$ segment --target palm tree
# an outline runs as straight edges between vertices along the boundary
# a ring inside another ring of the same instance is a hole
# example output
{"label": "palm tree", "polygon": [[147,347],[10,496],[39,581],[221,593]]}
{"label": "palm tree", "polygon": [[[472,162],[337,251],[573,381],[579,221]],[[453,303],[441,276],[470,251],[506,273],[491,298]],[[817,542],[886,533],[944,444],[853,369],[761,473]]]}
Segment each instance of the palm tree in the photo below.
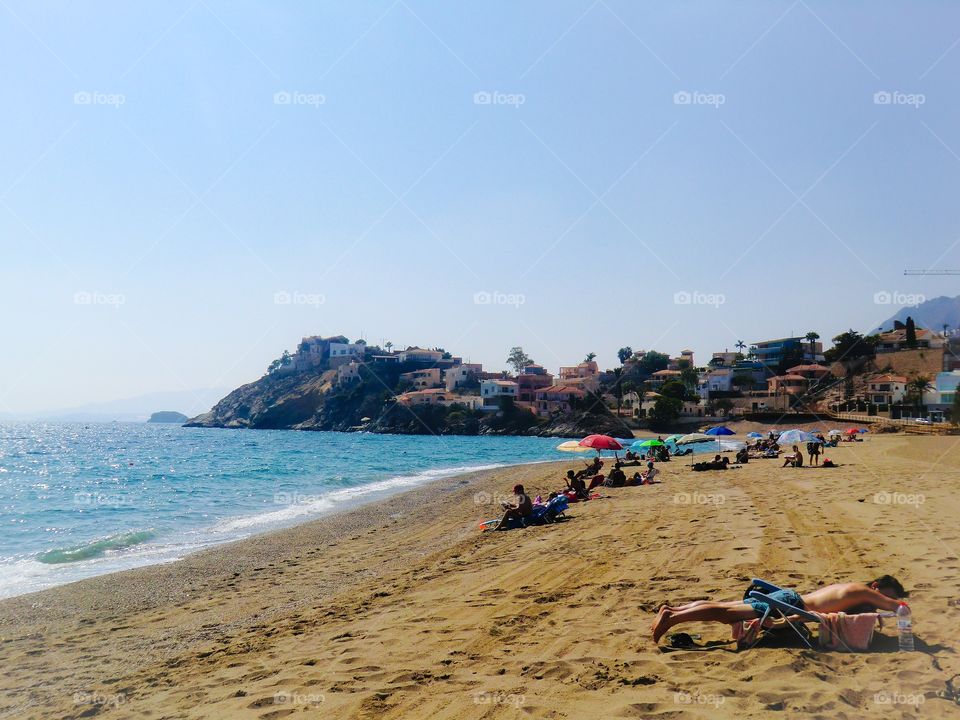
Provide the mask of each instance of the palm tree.
{"label": "palm tree", "polygon": [[813,350],[814,346],[814,342],[820,338],[819,334],[815,332],[811,331],[806,333],[805,338],[808,341],[810,354],[815,357]]}
{"label": "palm tree", "polygon": [[589,362],[593,361],[596,356],[596,353],[591,352],[586,355],[585,362],[589,363]]}
{"label": "palm tree", "polygon": [[923,400],[923,393],[929,390],[933,389],[929,377],[924,375],[918,375],[907,383],[908,391],[908,395],[912,396],[918,411],[919,416],[925,416]]}
{"label": "palm tree", "polygon": [[384,346],[386,349],[388,353],[390,353],[393,346],[393,342],[387,341]]}
{"label": "palm tree", "polygon": [[746,345],[743,340],[737,340],[735,344],[736,349],[742,353],[742,352]]}

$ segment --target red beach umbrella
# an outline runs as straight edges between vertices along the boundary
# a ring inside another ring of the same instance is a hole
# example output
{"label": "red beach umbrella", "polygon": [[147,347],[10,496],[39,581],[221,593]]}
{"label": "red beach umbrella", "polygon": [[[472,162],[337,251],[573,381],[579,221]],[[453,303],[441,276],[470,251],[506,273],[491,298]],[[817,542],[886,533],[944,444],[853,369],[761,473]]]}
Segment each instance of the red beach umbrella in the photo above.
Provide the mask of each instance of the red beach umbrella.
{"label": "red beach umbrella", "polygon": [[598,450],[620,450],[624,447],[616,439],[607,435],[595,434],[586,437],[578,443],[581,446],[591,448]]}
{"label": "red beach umbrella", "polygon": [[859,430],[855,428],[851,428],[846,431],[847,436],[848,435],[854,435],[859,434]]}

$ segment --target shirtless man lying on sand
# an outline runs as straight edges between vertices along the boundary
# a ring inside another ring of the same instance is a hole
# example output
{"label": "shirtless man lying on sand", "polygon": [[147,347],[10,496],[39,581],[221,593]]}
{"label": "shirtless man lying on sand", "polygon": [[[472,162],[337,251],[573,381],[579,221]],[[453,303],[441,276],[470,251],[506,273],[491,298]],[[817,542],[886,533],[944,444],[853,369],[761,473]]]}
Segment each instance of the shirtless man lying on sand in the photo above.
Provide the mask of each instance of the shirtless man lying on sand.
{"label": "shirtless man lying on sand", "polygon": [[[891,576],[885,575],[867,584],[857,583],[832,584],[801,596],[793,590],[781,590],[769,595],[799,608],[818,613],[844,612],[851,614],[878,610],[893,611],[897,609],[899,598],[905,598],[907,594],[900,582]],[[662,606],[652,626],[655,643],[671,628],[681,623],[694,622],[716,622],[733,624],[762,617],[768,606],[762,600],[748,599],[741,601],[717,602],[704,600],[696,601],[677,607]]]}

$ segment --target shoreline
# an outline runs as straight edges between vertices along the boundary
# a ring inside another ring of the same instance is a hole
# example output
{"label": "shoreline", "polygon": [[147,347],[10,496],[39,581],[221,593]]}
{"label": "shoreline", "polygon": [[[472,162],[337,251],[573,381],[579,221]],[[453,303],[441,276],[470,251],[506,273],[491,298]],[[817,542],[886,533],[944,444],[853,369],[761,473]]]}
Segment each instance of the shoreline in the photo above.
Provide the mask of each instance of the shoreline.
{"label": "shoreline", "polygon": [[[185,563],[191,566],[190,571],[200,573],[206,569],[222,569],[222,561],[238,562],[245,558],[261,557],[265,551],[281,553],[295,542],[311,536],[342,543],[346,534],[367,530],[373,525],[398,523],[401,519],[408,520],[411,513],[428,501],[435,492],[453,492],[483,481],[488,475],[509,469],[569,462],[561,459],[497,465],[427,479],[413,485],[372,490],[369,497],[362,497],[285,526],[273,527],[238,539],[228,540],[192,551],[176,559],[108,572],[38,590],[0,598],[0,630],[8,619],[7,607],[16,603],[35,605],[39,602],[47,609],[63,603],[51,600],[54,595],[78,595],[89,589],[95,593],[105,591],[108,585],[117,585],[120,592],[126,594],[125,585],[151,583],[150,575],[177,575],[177,565]],[[48,596],[51,601],[36,600],[34,596]],[[237,520],[256,516],[238,516]],[[70,606],[79,607],[74,601]],[[167,591],[169,586],[161,585]]]}

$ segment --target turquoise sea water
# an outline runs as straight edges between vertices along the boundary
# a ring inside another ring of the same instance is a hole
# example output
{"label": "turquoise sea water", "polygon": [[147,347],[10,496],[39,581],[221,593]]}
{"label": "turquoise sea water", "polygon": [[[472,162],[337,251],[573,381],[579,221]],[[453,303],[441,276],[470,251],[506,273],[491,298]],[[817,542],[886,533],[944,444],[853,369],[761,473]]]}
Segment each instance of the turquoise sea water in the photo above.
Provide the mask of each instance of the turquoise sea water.
{"label": "turquoise sea water", "polygon": [[0,432],[0,597],[15,595],[116,570],[175,560],[194,550],[305,521],[337,509],[374,499],[389,503],[388,494],[440,477],[499,465],[574,458],[556,452],[557,438],[392,436],[366,434],[215,430],[151,424],[3,423]]}

